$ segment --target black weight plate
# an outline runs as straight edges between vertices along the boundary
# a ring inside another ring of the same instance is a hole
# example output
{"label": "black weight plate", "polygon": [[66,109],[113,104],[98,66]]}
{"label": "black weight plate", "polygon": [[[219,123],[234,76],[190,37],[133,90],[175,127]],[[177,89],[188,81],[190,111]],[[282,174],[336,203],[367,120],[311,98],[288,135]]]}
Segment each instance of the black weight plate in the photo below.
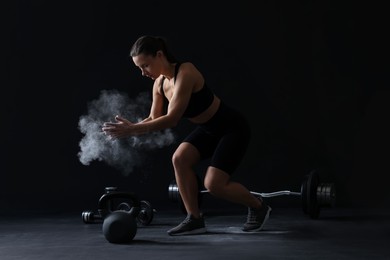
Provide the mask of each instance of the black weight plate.
{"label": "black weight plate", "polygon": [[304,214],[308,214],[308,210],[307,189],[307,183],[309,176],[310,175],[305,175],[301,185],[301,191],[302,207]]}
{"label": "black weight plate", "polygon": [[127,202],[123,202],[121,203],[117,206],[117,210],[119,210],[130,211],[131,207],[130,204],[126,203]]}
{"label": "black weight plate", "polygon": [[154,211],[150,202],[143,200],[141,202],[140,200],[141,207],[140,211],[137,217],[137,221],[143,225],[145,226],[150,224],[152,222],[154,215]]}
{"label": "black weight plate", "polygon": [[316,219],[319,217],[320,209],[317,199],[317,188],[319,184],[319,176],[317,172],[316,171],[312,171],[309,175],[307,182],[307,194],[306,192],[308,212],[310,216],[312,219]]}

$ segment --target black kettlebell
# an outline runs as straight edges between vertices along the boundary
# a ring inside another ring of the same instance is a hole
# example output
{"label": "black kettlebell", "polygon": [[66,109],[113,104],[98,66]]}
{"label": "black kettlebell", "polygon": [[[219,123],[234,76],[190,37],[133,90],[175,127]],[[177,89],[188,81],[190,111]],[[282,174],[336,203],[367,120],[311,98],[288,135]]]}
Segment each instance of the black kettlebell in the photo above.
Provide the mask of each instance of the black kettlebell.
{"label": "black kettlebell", "polygon": [[[137,232],[137,223],[136,218],[140,211],[140,200],[136,197],[134,193],[128,192],[111,192],[101,196],[99,200],[98,206],[98,210],[103,219],[102,231],[106,239],[111,243],[127,243],[133,240]],[[119,210],[111,211],[111,202],[115,199],[119,198],[124,199],[122,198],[128,199],[132,201],[131,205],[133,205],[129,211],[123,210]]]}

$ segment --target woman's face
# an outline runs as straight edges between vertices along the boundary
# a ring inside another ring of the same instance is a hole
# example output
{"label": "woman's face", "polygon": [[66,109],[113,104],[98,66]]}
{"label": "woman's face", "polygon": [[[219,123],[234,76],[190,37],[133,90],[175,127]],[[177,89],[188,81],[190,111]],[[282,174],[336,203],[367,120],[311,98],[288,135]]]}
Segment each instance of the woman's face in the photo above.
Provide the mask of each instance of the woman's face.
{"label": "woman's face", "polygon": [[142,73],[142,75],[150,78],[154,80],[160,76],[161,74],[161,66],[160,59],[161,53],[157,52],[156,56],[141,54],[137,56],[132,57],[134,63],[137,67],[141,69]]}

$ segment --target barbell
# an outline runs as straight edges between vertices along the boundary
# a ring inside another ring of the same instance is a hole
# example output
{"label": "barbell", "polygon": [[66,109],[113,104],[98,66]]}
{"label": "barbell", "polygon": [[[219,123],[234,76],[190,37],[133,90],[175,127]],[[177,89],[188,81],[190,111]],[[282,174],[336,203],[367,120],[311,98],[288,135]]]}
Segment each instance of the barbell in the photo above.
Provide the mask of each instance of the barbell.
{"label": "barbell", "polygon": [[[250,193],[258,197],[262,197],[266,198],[286,195],[290,195],[294,196],[301,197],[302,203],[302,208],[304,213],[309,215],[313,219],[318,219],[322,207],[333,207],[335,204],[336,195],[336,191],[334,183],[321,183],[319,175],[317,170],[312,170],[309,174],[305,175],[301,185],[301,190],[297,191],[283,190],[274,192],[266,193],[262,193],[250,191]],[[169,199],[174,202],[178,202],[183,213],[186,214],[186,210],[180,195],[179,189],[177,185],[175,180],[172,180],[168,188]],[[203,194],[209,193],[209,190],[199,190],[198,197],[198,206],[201,206]],[[198,185],[199,183],[199,176],[198,178]]]}

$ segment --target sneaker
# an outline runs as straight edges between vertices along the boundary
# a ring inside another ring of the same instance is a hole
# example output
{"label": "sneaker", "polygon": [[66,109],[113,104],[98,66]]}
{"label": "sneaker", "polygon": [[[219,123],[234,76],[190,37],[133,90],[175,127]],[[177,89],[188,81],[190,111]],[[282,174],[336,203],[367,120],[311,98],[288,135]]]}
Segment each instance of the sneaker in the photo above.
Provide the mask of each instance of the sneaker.
{"label": "sneaker", "polygon": [[203,217],[198,218],[194,218],[191,214],[187,215],[187,216],[184,221],[174,228],[168,230],[168,234],[172,236],[177,235],[189,235],[206,233],[205,223]]}
{"label": "sneaker", "polygon": [[263,201],[262,202],[262,206],[259,208],[248,208],[248,212],[247,221],[244,225],[242,230],[248,232],[254,232],[262,230],[263,227],[265,223],[268,219],[272,208],[269,206]]}

